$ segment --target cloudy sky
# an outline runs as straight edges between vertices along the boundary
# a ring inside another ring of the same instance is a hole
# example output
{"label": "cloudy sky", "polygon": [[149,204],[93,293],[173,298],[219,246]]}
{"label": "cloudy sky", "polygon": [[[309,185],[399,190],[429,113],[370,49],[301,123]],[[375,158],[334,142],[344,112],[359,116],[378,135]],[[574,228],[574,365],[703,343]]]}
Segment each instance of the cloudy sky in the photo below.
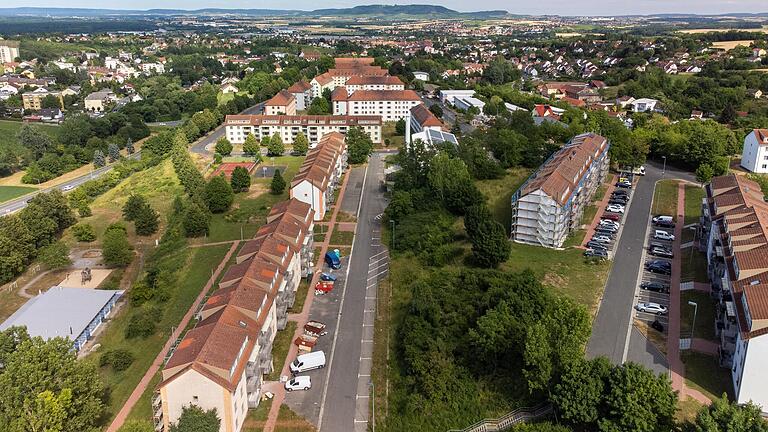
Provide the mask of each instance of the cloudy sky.
{"label": "cloudy sky", "polygon": [[768,0],[536,0],[446,0],[438,2],[423,1],[381,0],[328,0],[321,2],[314,0],[179,0],[124,0],[120,2],[105,2],[101,0],[41,0],[33,2],[26,0],[3,0],[2,7],[34,6],[39,7],[75,7],[129,9],[169,8],[192,9],[211,7],[222,8],[259,8],[308,10],[331,7],[346,7],[361,4],[408,4],[423,3],[438,4],[461,11],[501,9],[518,14],[600,15],[646,14],[663,13],[691,13],[708,14],[738,12],[768,12]]}

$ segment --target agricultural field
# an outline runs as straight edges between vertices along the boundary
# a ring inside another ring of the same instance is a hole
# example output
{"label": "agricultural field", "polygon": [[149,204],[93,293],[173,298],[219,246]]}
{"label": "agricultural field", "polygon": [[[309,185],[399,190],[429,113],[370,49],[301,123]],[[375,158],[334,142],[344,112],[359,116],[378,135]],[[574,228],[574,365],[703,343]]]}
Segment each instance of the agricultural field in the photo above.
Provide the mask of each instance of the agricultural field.
{"label": "agricultural field", "polygon": [[730,41],[712,42],[712,46],[717,49],[722,49],[728,51],[733,49],[738,46],[749,47],[755,40],[740,40],[738,41]]}

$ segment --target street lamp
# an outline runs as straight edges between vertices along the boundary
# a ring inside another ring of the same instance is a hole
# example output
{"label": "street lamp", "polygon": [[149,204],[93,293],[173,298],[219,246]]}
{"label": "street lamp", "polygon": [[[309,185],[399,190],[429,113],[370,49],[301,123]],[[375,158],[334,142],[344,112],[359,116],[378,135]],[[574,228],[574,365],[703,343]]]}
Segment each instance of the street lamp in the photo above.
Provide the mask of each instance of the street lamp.
{"label": "street lamp", "polygon": [[663,165],[662,176],[664,176],[666,168],[666,162],[667,158],[666,156],[662,156],[663,161]]}
{"label": "street lamp", "polygon": [[693,338],[694,334],[695,325],[696,321],[697,311],[698,306],[696,302],[690,301],[688,301],[688,305],[695,307],[694,311],[694,315],[691,330],[691,338]]}
{"label": "street lamp", "polygon": [[395,244],[395,222],[394,220],[390,220],[392,227],[391,239],[392,249],[394,252]]}

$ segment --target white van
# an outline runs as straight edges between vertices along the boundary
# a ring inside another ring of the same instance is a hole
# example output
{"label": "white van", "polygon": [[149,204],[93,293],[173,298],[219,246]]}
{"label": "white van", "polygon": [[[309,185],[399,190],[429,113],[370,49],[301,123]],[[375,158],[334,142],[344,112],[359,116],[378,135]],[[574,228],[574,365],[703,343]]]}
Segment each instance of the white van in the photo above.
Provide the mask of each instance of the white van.
{"label": "white van", "polygon": [[306,354],[300,355],[290,364],[290,369],[293,374],[302,373],[311,370],[322,368],[325,366],[326,358],[323,351],[317,351]]}
{"label": "white van", "polygon": [[674,235],[662,230],[655,230],[654,235],[654,239],[666,240],[670,241],[674,241]]}
{"label": "white van", "polygon": [[665,223],[669,223],[673,222],[673,217],[671,216],[660,215],[658,216],[657,216],[652,219],[653,223],[658,223],[662,222]]}

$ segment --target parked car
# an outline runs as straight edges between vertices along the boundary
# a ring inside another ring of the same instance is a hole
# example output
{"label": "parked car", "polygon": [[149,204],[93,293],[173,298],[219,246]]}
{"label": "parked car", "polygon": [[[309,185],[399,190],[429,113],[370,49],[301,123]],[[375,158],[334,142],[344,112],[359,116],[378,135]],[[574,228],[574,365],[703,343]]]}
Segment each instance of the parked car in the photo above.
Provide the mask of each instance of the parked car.
{"label": "parked car", "polygon": [[606,211],[614,213],[618,213],[623,214],[625,210],[623,206],[619,205],[609,205],[606,209]]}
{"label": "parked car", "polygon": [[284,386],[287,391],[290,392],[294,390],[309,390],[311,387],[311,380],[309,376],[304,375],[302,376],[296,376],[286,381]]}
{"label": "parked car", "polygon": [[606,213],[602,215],[601,218],[604,219],[615,221],[619,221],[621,218],[618,214]]}
{"label": "parked car", "polygon": [[601,219],[599,223],[599,227],[600,226],[614,227],[618,229],[621,226],[618,222],[606,219]]}
{"label": "parked car", "polygon": [[656,259],[658,260],[651,260],[646,263],[648,265],[654,265],[669,268],[671,268],[671,262],[663,260],[660,260]]}
{"label": "parked car", "polygon": [[590,240],[586,245],[589,248],[597,250],[598,249],[607,250],[606,244],[595,241]]}
{"label": "parked car", "polygon": [[334,252],[330,251],[326,253],[325,257],[325,261],[328,266],[333,269],[339,269],[341,268],[340,259],[338,255]]}
{"label": "parked car", "polygon": [[632,186],[632,184],[628,181],[623,181],[625,182],[620,182],[616,183],[616,186],[622,188],[631,188]]}
{"label": "parked car", "polygon": [[671,216],[661,215],[659,215],[652,218],[652,222],[655,224],[661,222],[674,222],[673,217]]}
{"label": "parked car", "polygon": [[75,186],[70,184],[71,185],[66,185],[62,187],[62,191],[64,191],[64,192],[73,190]]}
{"label": "parked car", "polygon": [[323,272],[322,274],[321,272],[320,280],[323,281],[332,281],[330,282],[336,281],[337,277],[331,274]]}
{"label": "parked car", "polygon": [[610,244],[612,241],[612,239],[607,236],[603,235],[597,235],[591,238],[593,239],[590,240],[595,241],[601,243]]}
{"label": "parked car", "polygon": [[652,328],[660,332],[664,332],[664,325],[660,322],[658,320],[654,320],[651,325]]}
{"label": "parked car", "polygon": [[646,303],[641,303],[637,304],[635,308],[639,311],[642,312],[650,313],[659,315],[663,315],[667,313],[667,308],[657,303],[650,302]]}
{"label": "parked car", "polygon": [[675,226],[674,222],[661,221],[654,224],[655,226],[663,228],[674,228]]}
{"label": "parked car", "polygon": [[656,256],[667,258],[673,258],[674,256],[673,252],[667,248],[653,247],[650,250],[650,254]]}
{"label": "parked car", "polygon": [[616,225],[612,223],[600,223],[602,224],[598,224],[595,228],[598,230],[607,230],[613,232],[614,232],[618,231],[619,227],[616,223]]}
{"label": "parked car", "polygon": [[675,237],[674,235],[669,233],[669,232],[662,230],[655,230],[654,233],[654,239],[656,239],[668,241],[674,241]]}
{"label": "parked car", "polygon": [[609,205],[614,205],[627,206],[625,205],[629,202],[627,200],[615,199],[610,199],[608,202]]}
{"label": "parked car", "polygon": [[317,351],[306,354],[299,355],[290,365],[290,370],[294,375],[311,370],[323,368],[326,363],[326,358],[323,351]]}
{"label": "parked car", "polygon": [[650,272],[660,274],[666,275],[670,275],[671,273],[671,267],[667,267],[656,264],[648,264],[650,265],[646,265],[646,269]]}
{"label": "parked car", "polygon": [[664,293],[669,291],[669,286],[660,282],[644,282],[640,284],[640,288],[648,291]]}
{"label": "parked car", "polygon": [[594,249],[590,248],[585,250],[584,255],[584,256],[588,257],[607,258],[608,256],[607,250],[603,249]]}

